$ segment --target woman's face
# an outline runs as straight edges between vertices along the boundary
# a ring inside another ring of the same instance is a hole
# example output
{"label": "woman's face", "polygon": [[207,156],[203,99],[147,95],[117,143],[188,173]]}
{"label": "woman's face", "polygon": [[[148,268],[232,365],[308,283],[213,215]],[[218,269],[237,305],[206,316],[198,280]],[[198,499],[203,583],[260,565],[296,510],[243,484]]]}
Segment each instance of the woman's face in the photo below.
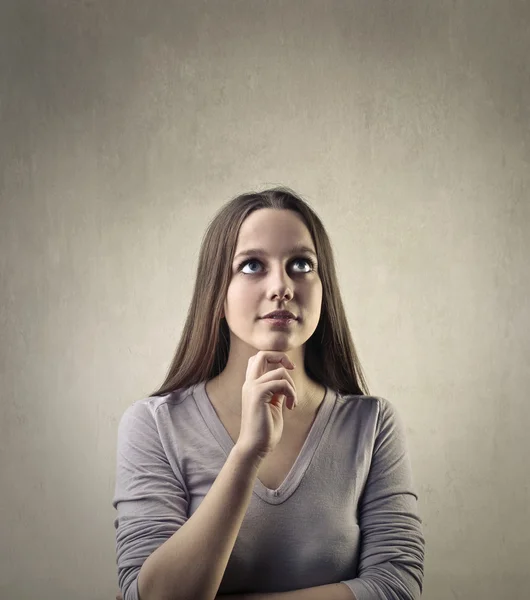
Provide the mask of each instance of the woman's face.
{"label": "woman's face", "polygon": [[[231,333],[231,348],[241,342],[249,346],[248,353],[255,354],[252,350],[264,350],[287,351],[301,347],[313,334],[320,319],[322,300],[322,284],[319,276],[316,252],[311,236],[301,217],[295,211],[266,208],[258,210],[249,215],[240,228],[232,267],[232,275],[224,306],[224,314]],[[299,318],[286,329],[272,326],[261,317],[276,309],[287,309]],[[239,254],[250,249],[262,249],[264,254],[254,252],[246,256]],[[290,251],[296,246],[307,246],[314,254],[302,250]]]}

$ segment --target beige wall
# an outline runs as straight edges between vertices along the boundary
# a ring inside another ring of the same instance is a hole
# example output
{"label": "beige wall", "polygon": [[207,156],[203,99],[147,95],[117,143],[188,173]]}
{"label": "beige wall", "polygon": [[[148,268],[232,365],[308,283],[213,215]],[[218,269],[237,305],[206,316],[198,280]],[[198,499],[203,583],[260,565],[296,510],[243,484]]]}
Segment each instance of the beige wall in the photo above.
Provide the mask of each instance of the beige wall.
{"label": "beige wall", "polygon": [[1,388],[0,599],[107,600],[117,591],[112,505],[117,424],[126,407],[159,386],[174,351],[190,300],[201,236],[214,212],[235,193],[285,183],[304,195],[322,218],[333,242],[344,302],[372,392],[393,400],[405,419],[427,542],[424,599],[528,599],[528,558],[530,554],[529,372],[530,216],[530,4],[522,1],[281,1],[3,0],[0,9],[1,216],[0,221],[0,380]]}

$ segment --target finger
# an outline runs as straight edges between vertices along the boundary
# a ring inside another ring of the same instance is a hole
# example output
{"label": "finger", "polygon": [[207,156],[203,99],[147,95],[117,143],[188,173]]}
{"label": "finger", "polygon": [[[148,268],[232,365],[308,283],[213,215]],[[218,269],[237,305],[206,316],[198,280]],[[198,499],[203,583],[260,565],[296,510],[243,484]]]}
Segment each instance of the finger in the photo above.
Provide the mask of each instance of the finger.
{"label": "finger", "polygon": [[276,369],[279,364],[291,369],[294,365],[287,355],[283,352],[269,351],[260,351],[252,358],[254,359],[251,363],[250,370],[251,374],[254,379],[258,378],[269,370],[272,370],[271,366]]}

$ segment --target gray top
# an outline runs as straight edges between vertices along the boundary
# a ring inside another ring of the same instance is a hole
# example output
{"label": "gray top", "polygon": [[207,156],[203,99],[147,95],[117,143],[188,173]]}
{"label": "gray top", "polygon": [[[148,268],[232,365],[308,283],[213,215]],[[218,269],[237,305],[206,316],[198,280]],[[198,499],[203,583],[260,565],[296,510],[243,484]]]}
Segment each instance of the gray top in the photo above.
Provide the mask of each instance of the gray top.
{"label": "gray top", "polygon": [[[326,393],[301,452],[283,483],[275,490],[268,489],[256,478],[251,499],[217,594],[273,593],[343,582],[352,590],[358,600],[408,600],[421,598],[425,543],[403,423],[392,403],[380,397],[339,394],[327,387]],[[116,484],[114,497],[118,583],[125,600],[138,600],[137,578],[143,562],[195,512],[213,484],[234,444],[207,395],[204,382],[165,395],[138,400],[125,410],[118,427]]]}

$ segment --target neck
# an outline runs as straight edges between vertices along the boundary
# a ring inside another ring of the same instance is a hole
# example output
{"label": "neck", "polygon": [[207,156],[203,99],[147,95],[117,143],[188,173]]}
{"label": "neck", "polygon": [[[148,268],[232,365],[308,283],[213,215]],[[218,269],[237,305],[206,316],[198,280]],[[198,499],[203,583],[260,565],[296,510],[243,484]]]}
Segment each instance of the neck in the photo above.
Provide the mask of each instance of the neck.
{"label": "neck", "polygon": [[[242,387],[245,381],[245,377],[238,376],[236,379],[225,370],[221,373],[207,382],[207,386],[209,395],[213,395],[222,402],[225,408],[230,412],[236,416],[241,416],[241,411]],[[297,393],[298,406],[293,413],[293,418],[304,413],[311,413],[318,409],[318,407],[323,399],[325,391],[325,387],[309,378],[305,373],[297,377],[290,371],[291,376],[293,379]],[[291,414],[291,412],[286,410],[284,402],[284,415]]]}

